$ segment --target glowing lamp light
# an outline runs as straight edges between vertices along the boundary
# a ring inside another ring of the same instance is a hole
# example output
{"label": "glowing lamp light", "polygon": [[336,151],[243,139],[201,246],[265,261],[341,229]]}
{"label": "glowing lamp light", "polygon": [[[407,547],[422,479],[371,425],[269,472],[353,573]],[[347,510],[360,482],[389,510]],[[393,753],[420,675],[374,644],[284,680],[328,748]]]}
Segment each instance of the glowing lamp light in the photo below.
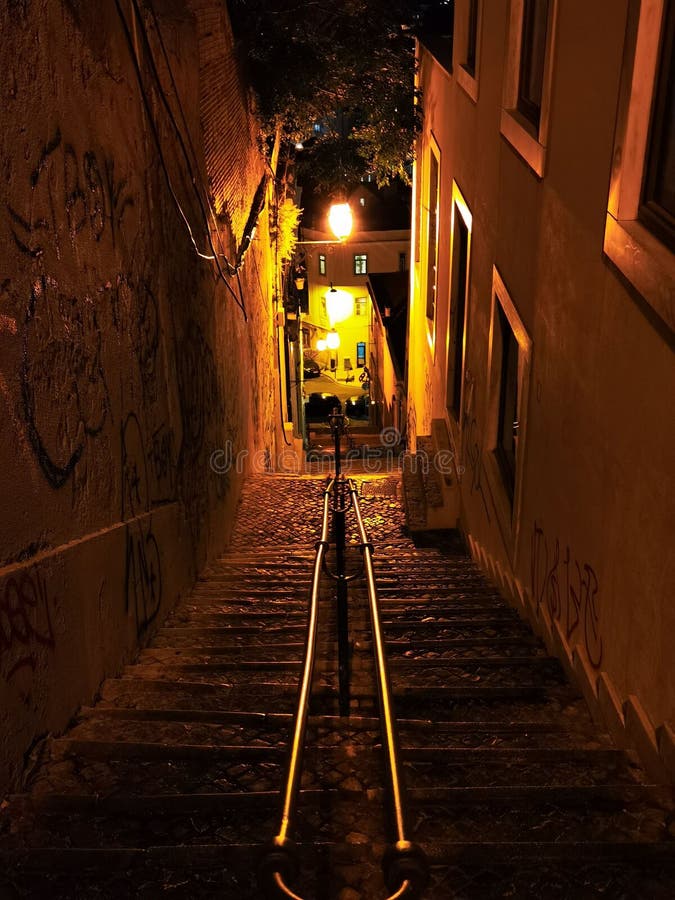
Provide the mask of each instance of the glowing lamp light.
{"label": "glowing lamp light", "polygon": [[326,295],[326,311],[331,325],[341,322],[350,317],[354,311],[354,299],[352,295],[345,291],[335,289],[331,283],[330,289]]}
{"label": "glowing lamp light", "polygon": [[316,349],[320,352],[324,351],[327,349],[328,345],[326,340],[324,339],[318,339],[316,343]]}
{"label": "glowing lamp light", "polygon": [[352,213],[348,203],[340,203],[331,205],[328,217],[330,227],[332,231],[339,240],[345,240],[352,230]]}
{"label": "glowing lamp light", "polygon": [[340,339],[338,334],[334,328],[327,334],[326,341],[327,347],[332,350],[338,349],[340,345]]}

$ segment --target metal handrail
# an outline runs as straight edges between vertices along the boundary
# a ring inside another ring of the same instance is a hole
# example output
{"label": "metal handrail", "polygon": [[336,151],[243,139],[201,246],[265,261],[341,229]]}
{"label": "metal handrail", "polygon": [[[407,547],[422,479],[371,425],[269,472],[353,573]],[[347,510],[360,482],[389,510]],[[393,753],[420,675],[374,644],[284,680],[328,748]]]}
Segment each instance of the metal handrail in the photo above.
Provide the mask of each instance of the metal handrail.
{"label": "metal handrail", "polygon": [[[350,478],[347,484],[359,531],[366,579],[375,658],[383,746],[389,778],[395,838],[386,851],[383,861],[385,880],[390,893],[388,900],[411,900],[420,896],[428,880],[428,863],[422,848],[408,839],[405,823],[405,807],[399,745],[392,705],[390,682],[379,611],[379,604],[372,560],[373,546],[366,534],[355,484]],[[339,482],[344,486],[337,464],[335,477],[328,482],[323,493],[323,512],[321,538],[317,543],[310,594],[309,617],[302,674],[285,785],[282,790],[283,802],[279,828],[261,865],[260,879],[267,896],[289,900],[304,900],[287,885],[297,876],[298,862],[294,844],[290,836],[300,783],[311,687],[315,660],[318,617],[318,594],[320,577],[328,546],[330,496]],[[336,443],[339,451],[339,438]]]}
{"label": "metal handrail", "polygon": [[360,537],[366,578],[377,679],[383,747],[390,782],[392,813],[395,837],[386,854],[383,863],[387,885],[394,892],[387,900],[419,896],[426,885],[428,878],[428,864],[425,854],[420,847],[408,839],[405,823],[404,787],[400,761],[400,749],[392,703],[390,679],[380,618],[378,597],[372,561],[373,547],[367,536],[358,500],[358,490],[353,480],[349,479],[349,488]]}
{"label": "metal handrail", "polygon": [[290,834],[300,781],[312,677],[314,668],[318,617],[318,592],[323,560],[329,545],[328,539],[329,527],[329,502],[335,483],[334,477],[327,484],[323,493],[323,511],[321,537],[317,543],[310,594],[309,617],[302,674],[285,785],[283,791],[283,801],[279,829],[272,841],[272,845],[261,867],[261,878],[266,889],[273,896],[302,900],[285,883],[294,879],[298,868],[294,845],[290,838]]}

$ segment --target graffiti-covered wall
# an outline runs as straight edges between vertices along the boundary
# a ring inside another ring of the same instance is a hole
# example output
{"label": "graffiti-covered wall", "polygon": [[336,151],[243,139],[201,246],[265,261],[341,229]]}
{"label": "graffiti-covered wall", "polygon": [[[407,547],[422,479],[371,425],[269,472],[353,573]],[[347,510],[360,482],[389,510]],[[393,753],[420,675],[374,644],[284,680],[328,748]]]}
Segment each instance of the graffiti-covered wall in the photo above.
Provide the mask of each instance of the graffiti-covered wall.
{"label": "graffiti-covered wall", "polygon": [[[79,704],[90,701],[101,679],[120,667],[212,555],[225,546],[237,498],[239,473],[215,473],[208,461],[223,446],[274,454],[275,401],[268,247],[263,219],[237,279],[225,259],[233,262],[264,166],[255,145],[255,130],[236,71],[226,13],[220,2],[161,2],[142,9],[134,0],[103,0],[99,3],[11,0],[0,8],[2,95],[0,107],[0,499],[0,792],[15,780],[25,752],[44,733],[62,728]],[[210,110],[214,81],[232,127],[214,131]],[[224,202],[236,184],[237,208]],[[209,184],[216,170],[221,197]]]}

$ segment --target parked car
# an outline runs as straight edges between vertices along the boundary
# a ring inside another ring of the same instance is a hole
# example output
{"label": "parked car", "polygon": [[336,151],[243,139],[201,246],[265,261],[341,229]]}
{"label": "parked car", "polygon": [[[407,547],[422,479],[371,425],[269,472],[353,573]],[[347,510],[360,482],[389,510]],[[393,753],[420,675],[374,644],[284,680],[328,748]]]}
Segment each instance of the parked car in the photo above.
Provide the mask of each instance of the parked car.
{"label": "parked car", "polygon": [[305,418],[307,421],[312,420],[326,420],[336,406],[341,413],[343,407],[338,397],[334,394],[326,393],[313,392],[309,396],[305,404]]}
{"label": "parked car", "polygon": [[321,369],[318,363],[313,359],[305,357],[303,361],[303,376],[305,380],[321,376]]}

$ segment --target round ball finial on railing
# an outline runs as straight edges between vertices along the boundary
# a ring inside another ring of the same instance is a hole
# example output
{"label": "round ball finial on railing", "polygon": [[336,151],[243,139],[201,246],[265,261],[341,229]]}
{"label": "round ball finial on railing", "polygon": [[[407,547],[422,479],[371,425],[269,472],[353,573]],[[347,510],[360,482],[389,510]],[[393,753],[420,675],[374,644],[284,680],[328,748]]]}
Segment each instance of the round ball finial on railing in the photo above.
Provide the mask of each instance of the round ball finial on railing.
{"label": "round ball finial on railing", "polygon": [[275,876],[276,872],[280,874],[285,884],[291,884],[297,877],[299,870],[298,854],[295,843],[288,838],[282,839],[275,837],[264,853],[258,871],[258,883],[265,897],[274,900],[284,896],[280,891]]}
{"label": "round ball finial on railing", "polygon": [[407,879],[412,888],[407,896],[414,897],[421,897],[429,881],[429,865],[426,855],[420,846],[410,841],[398,841],[387,848],[382,861],[382,865],[388,890],[393,893],[397,891]]}

